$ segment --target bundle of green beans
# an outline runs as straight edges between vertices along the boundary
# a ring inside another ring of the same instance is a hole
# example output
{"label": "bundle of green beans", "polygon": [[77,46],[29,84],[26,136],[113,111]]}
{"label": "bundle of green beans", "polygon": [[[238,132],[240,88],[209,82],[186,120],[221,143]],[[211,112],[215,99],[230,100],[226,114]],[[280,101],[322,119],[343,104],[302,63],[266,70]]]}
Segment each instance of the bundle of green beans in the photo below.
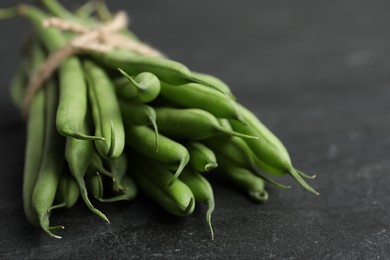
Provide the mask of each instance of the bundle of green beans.
{"label": "bundle of green beans", "polygon": [[[40,227],[48,234],[54,237],[53,231],[63,226],[49,226],[49,217],[54,208],[70,208],[81,198],[91,211],[109,223],[107,216],[92,205],[90,197],[102,202],[110,202],[132,200],[140,189],[167,211],[178,216],[187,216],[193,212],[196,204],[203,203],[207,205],[206,219],[211,231],[211,215],[214,209],[214,198],[212,186],[207,179],[208,172],[218,167],[217,171],[256,202],[264,202],[268,200],[265,183],[282,188],[290,188],[273,180],[270,176],[290,175],[310,192],[318,193],[303,180],[313,178],[295,169],[286,149],[278,138],[264,126],[254,114],[236,101],[228,86],[216,77],[192,71],[184,65],[166,58],[142,56],[127,50],[115,49],[107,53],[99,54],[91,52],[68,57],[36,93],[28,109],[27,124],[27,136],[23,188],[24,211],[29,222]],[[54,0],[41,0],[46,12],[36,7],[25,5],[0,11],[0,16],[21,15],[31,23],[34,29],[23,64],[12,81],[11,92],[15,104],[21,109],[28,81],[41,66],[49,55],[67,44],[76,35],[53,28],[45,28],[42,23],[52,15],[85,26],[94,26],[112,17],[103,2],[96,3],[97,17],[91,15],[90,3],[73,14]],[[121,32],[134,41],[140,41],[129,31]]]}

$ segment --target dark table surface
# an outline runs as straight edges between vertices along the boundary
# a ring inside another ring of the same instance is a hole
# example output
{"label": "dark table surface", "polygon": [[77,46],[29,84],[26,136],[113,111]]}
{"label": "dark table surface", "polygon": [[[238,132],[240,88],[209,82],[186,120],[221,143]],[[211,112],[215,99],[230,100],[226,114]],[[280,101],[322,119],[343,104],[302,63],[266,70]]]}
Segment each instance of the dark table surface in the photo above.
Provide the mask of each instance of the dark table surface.
{"label": "dark table surface", "polygon": [[[132,28],[141,38],[157,47],[174,59],[186,64],[192,69],[216,75],[223,79],[231,86],[239,101],[251,109],[278,135],[288,148],[296,166],[306,172],[319,175],[312,184],[322,195],[314,196],[294,183],[291,191],[269,188],[270,200],[261,206],[250,201],[240,193],[216,179],[212,179],[216,200],[216,209],[213,215],[215,241],[211,241],[204,219],[205,207],[199,207],[192,216],[183,219],[171,217],[142,195],[133,202],[110,205],[96,204],[110,217],[111,225],[105,224],[91,213],[80,203],[70,210],[56,212],[52,218],[53,224],[65,224],[62,241],[50,238],[37,228],[30,226],[23,216],[21,193],[25,138],[24,124],[19,113],[11,103],[8,92],[8,84],[20,61],[19,49],[31,28],[22,20],[1,21],[0,55],[1,59],[0,87],[0,258],[79,258],[83,256],[117,258],[139,257],[244,258],[388,258],[390,254],[390,104],[390,30],[389,1],[248,1],[122,1],[116,0],[109,4],[117,11],[121,6],[129,12],[133,20]],[[14,1],[0,1],[6,6]]]}

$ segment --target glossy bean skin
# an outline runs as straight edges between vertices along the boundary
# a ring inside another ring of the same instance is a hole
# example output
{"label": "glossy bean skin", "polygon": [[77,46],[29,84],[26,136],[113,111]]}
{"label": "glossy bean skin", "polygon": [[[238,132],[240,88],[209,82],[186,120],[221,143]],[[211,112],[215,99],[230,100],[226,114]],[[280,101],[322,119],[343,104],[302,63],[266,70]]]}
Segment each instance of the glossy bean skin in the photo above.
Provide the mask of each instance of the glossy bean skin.
{"label": "glossy bean skin", "polygon": [[161,162],[175,167],[176,169],[175,173],[172,178],[171,183],[174,183],[184,168],[188,163],[190,158],[188,150],[184,146],[179,143],[172,140],[162,135],[158,134],[158,145],[159,143],[158,151],[156,151],[155,140],[155,135],[154,131],[149,128],[145,126],[126,126],[126,143],[129,147],[143,155]]}
{"label": "glossy bean skin", "polygon": [[265,184],[264,180],[257,176],[249,170],[238,166],[231,162],[227,160],[222,159],[221,164],[221,168],[220,172],[234,185],[238,187],[242,190],[245,191],[248,196],[252,199],[257,202],[263,202],[267,201],[269,196],[265,188]]}
{"label": "glossy bean skin", "polygon": [[150,57],[137,55],[129,51],[119,50],[115,50],[108,53],[92,53],[89,55],[97,61],[113,69],[120,68],[128,74],[131,75],[136,75],[145,72],[149,72],[157,76],[162,81],[175,85],[179,85],[189,83],[198,83],[222,93],[231,98],[230,96],[217,86],[194,77],[186,66],[178,62],[161,57]]}
{"label": "glossy bean skin", "polygon": [[118,158],[123,152],[125,142],[124,129],[123,123],[117,98],[115,94],[114,86],[107,75],[104,70],[92,62],[88,61],[84,61],[84,67],[87,77],[94,124],[95,126],[95,134],[98,136],[103,136],[105,140],[104,141],[100,140],[95,141],[95,145],[100,155],[106,158]]}
{"label": "glossy bean skin", "polygon": [[253,171],[259,176],[271,184],[277,187],[282,188],[290,188],[290,187],[278,183],[270,179],[263,175],[258,169],[257,163],[254,158],[251,154],[252,152],[249,147],[243,139],[238,137],[226,137],[222,136],[220,137],[216,137],[206,140],[205,139],[205,144],[209,147],[215,152],[218,162],[224,159],[230,161],[236,165]]}
{"label": "glossy bean skin", "polygon": [[199,72],[191,71],[191,74],[195,77],[211,84],[217,86],[226,93],[227,93],[232,96],[232,92],[228,85],[220,79],[212,75]]}
{"label": "glossy bean skin", "polygon": [[[27,122],[26,140],[27,142],[25,152],[25,158],[23,178],[23,202],[24,210],[27,220],[32,224],[39,225],[38,217],[32,206],[32,195],[40,170],[43,154],[45,139],[46,124],[45,99],[45,90],[39,89],[32,100],[29,110]],[[29,57],[29,66],[32,71],[36,70],[42,63],[45,56],[43,51],[36,42],[31,45],[31,51]],[[17,88],[23,87],[23,89],[19,89],[18,92],[23,91],[22,93],[18,93],[24,95],[24,86],[17,86]],[[18,100],[22,102],[24,97],[23,96]],[[23,105],[20,102],[20,107]]]}
{"label": "glossy bean skin", "polygon": [[260,138],[257,140],[251,140],[254,142],[249,142],[245,141],[251,149],[257,158],[257,161],[261,161],[263,164],[264,170],[271,173],[280,175],[284,173],[288,173],[306,189],[314,194],[318,195],[318,192],[313,189],[302,177],[302,176],[310,178],[310,177],[296,170],[293,166],[287,150],[282,143],[272,132],[268,130],[252,112],[240,105],[239,107],[242,112],[243,116],[247,123],[247,127],[241,124],[230,120],[233,129],[249,134],[258,134]]}
{"label": "glossy bean skin", "polygon": [[192,83],[176,86],[163,82],[161,82],[161,86],[160,99],[161,99],[177,106],[185,108],[196,108],[204,110],[212,114],[218,118],[227,118],[231,119],[242,120],[242,118],[236,106],[236,102],[227,96],[221,93],[214,89],[209,88],[197,83]]}
{"label": "glossy bean skin", "polygon": [[[152,101],[159,95],[161,87],[160,81],[157,76],[149,72],[144,72],[139,74],[134,78],[129,75],[121,69],[118,69],[127,81],[125,85],[116,85],[116,89],[117,93],[120,97],[134,101],[134,102],[147,103]],[[136,95],[133,93],[136,92]]]}
{"label": "glossy bean skin", "polygon": [[64,172],[61,177],[58,187],[56,195],[56,199],[57,203],[61,205],[61,204],[66,208],[70,208],[74,206],[78,200],[80,194],[77,182],[76,181],[68,172]]}
{"label": "glossy bean skin", "polygon": [[203,144],[198,142],[191,142],[185,145],[188,150],[190,155],[190,159],[189,164],[195,171],[200,172],[208,172],[218,167],[218,165],[216,157],[213,151]]}
{"label": "glossy bean skin", "polygon": [[155,135],[155,141],[156,151],[158,151],[158,132],[159,134],[158,126],[156,120],[156,113],[153,107],[145,104],[121,101],[120,104],[123,119],[125,122],[125,124],[136,126],[145,126],[152,125]]}
{"label": "glossy bean skin", "polygon": [[[79,140],[68,136],[66,143],[65,153],[65,157],[68,163],[69,168],[72,175],[75,179],[82,198],[84,202],[91,211],[101,218],[107,222],[110,222],[105,215],[100,211],[94,207],[90,200],[88,196],[88,192],[85,181],[85,177],[92,162],[92,159],[95,153],[94,148],[93,142],[89,140]],[[88,133],[90,132],[89,128],[89,123],[90,122],[86,121],[83,126],[83,132]]]}
{"label": "glossy bean skin", "polygon": [[55,124],[55,109],[57,106],[57,90],[55,85],[48,84],[45,89],[46,107],[45,145],[44,146],[44,150],[41,167],[39,173],[32,196],[32,206],[38,217],[41,228],[48,234],[53,237],[60,238],[52,233],[51,231],[62,227],[49,227],[49,221],[50,211],[54,201],[59,181],[62,173],[64,161],[64,157],[65,141],[63,137],[58,134]]}
{"label": "glossy bean skin", "polygon": [[139,162],[142,160],[138,159],[139,160],[132,163],[135,167],[130,172],[140,187],[148,196],[154,200],[163,208],[170,213],[177,216],[188,216],[194,211],[195,205],[195,198],[190,188],[178,179],[171,183],[172,177],[171,172],[160,165],[157,165],[149,161]]}
{"label": "glossy bean skin", "polygon": [[45,138],[45,95],[43,90],[39,90],[34,97],[30,106],[27,127],[27,133],[26,138],[27,142],[25,152],[25,158],[23,178],[23,199],[24,211],[27,219],[31,224],[38,225],[38,218],[35,211],[32,207],[32,195],[39,173],[43,154]]}
{"label": "glossy bean skin", "polygon": [[143,126],[152,125],[153,127],[157,129],[158,127],[156,124],[156,113],[153,107],[143,104],[136,103],[123,101],[120,101],[120,106],[123,117],[123,120],[132,125],[137,126]]}
{"label": "glossy bean skin", "polygon": [[206,111],[199,109],[182,109],[170,108],[164,107],[166,108],[156,108],[157,123],[160,132],[170,137],[179,139],[202,140],[221,134],[234,136],[238,136],[246,138],[258,138],[256,137],[243,134],[223,128],[212,114]]}
{"label": "glossy bean skin", "polygon": [[109,171],[112,173],[113,189],[116,193],[117,192],[124,189],[122,182],[123,177],[124,178],[127,171],[127,157],[123,153],[119,158],[115,159],[107,160],[106,163],[108,165]]}
{"label": "glossy bean skin", "polygon": [[213,189],[207,179],[192,169],[188,168],[185,168],[180,176],[180,180],[181,180],[189,187],[193,194],[196,202],[205,203],[208,208],[206,215],[206,221],[209,226],[211,234],[212,240],[214,240],[214,233],[212,228],[211,219],[212,212],[214,211],[215,206]]}
{"label": "glossy bean skin", "polygon": [[89,169],[85,180],[87,189],[89,194],[91,194],[95,199],[99,199],[103,198],[104,192],[104,188],[102,178],[99,173],[96,172],[90,169]]}
{"label": "glossy bean skin", "polygon": [[23,69],[24,68],[19,68],[19,69],[15,74],[11,82],[10,89],[11,99],[13,103],[18,109],[22,109],[24,96],[25,94],[25,89],[27,82],[27,78],[26,74]]}

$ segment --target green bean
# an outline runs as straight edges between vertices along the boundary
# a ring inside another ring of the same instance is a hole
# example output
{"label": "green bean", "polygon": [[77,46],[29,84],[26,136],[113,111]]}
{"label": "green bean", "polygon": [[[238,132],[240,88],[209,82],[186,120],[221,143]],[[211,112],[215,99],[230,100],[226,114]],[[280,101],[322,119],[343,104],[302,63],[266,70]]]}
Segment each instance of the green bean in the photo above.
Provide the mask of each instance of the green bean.
{"label": "green bean", "polygon": [[220,89],[225,90],[223,91],[230,94],[230,95],[232,94],[231,90],[227,84],[218,78],[214,76],[208,74],[192,71],[191,70],[191,74],[195,77],[216,86],[219,86]]}
{"label": "green bean", "polygon": [[[80,129],[86,116],[87,110],[87,89],[84,78],[81,65],[79,59],[75,57],[70,57],[63,62],[59,68],[60,96],[57,111],[57,119],[56,126],[61,135],[70,136],[80,139],[95,140],[100,140],[103,138],[99,136],[88,136],[80,132]],[[60,48],[65,46],[68,42],[67,38],[58,29],[47,28],[43,26],[43,22],[50,17],[35,7],[25,5],[21,5],[19,9],[20,13],[32,22],[37,35],[39,39],[49,51],[55,51]]]}
{"label": "green bean", "polygon": [[146,161],[141,163],[139,159],[131,163],[135,166],[131,172],[140,188],[150,197],[154,200],[163,208],[170,213],[179,216],[185,216],[189,215],[194,211],[195,203],[194,195],[188,186],[178,179],[172,183],[171,181],[173,177],[170,171],[159,165],[154,164],[150,161]]}
{"label": "green bean", "polygon": [[126,50],[121,50],[114,50],[107,53],[90,53],[89,55],[98,61],[111,68],[120,68],[128,74],[133,75],[145,72],[149,72],[154,74],[161,80],[170,84],[179,85],[190,83],[196,83],[201,84],[210,88],[228,95],[224,90],[212,84],[197,78],[191,74],[190,70],[184,65],[175,61],[160,57],[139,56]]}
{"label": "green bean", "polygon": [[137,194],[138,190],[136,185],[132,178],[129,176],[124,175],[121,181],[124,188],[118,191],[116,187],[115,188],[115,183],[113,183],[112,188],[115,195],[115,196],[108,198],[97,198],[100,202],[105,202],[128,201],[134,199]]}
{"label": "green bean", "polygon": [[90,169],[87,171],[89,171],[87,175],[85,180],[87,189],[89,194],[91,194],[95,199],[99,199],[103,197],[104,191],[103,182],[101,177],[99,173]]}
{"label": "green bean", "polygon": [[122,97],[120,98],[126,97],[127,100],[132,100],[132,101],[137,99],[139,93],[138,92],[137,88],[129,83],[128,79],[127,79],[123,77],[114,77],[112,80],[116,90],[117,96]]}
{"label": "green bean", "polygon": [[153,107],[143,104],[134,103],[121,101],[120,106],[123,118],[126,124],[137,126],[143,126],[152,125],[155,135],[156,147],[156,151],[158,151],[158,126],[156,122],[156,113]]}
{"label": "green bean", "polygon": [[241,121],[243,120],[237,108],[235,101],[215,90],[204,86],[200,84],[192,83],[187,84],[179,86],[175,86],[168,84],[164,82],[161,82],[161,86],[160,99],[164,99],[163,100],[185,108],[195,108],[202,109],[209,112],[218,118],[224,118],[235,119]]}
{"label": "green bean", "polygon": [[123,185],[121,183],[127,171],[127,159],[124,153],[119,158],[115,159],[107,160],[106,162],[109,168],[109,170],[112,174],[112,180],[114,184],[114,191],[119,191],[124,189]]}
{"label": "green bean", "polygon": [[184,168],[188,164],[190,156],[187,149],[182,145],[164,136],[159,134],[158,137],[159,150],[156,153],[155,146],[155,135],[154,131],[149,128],[145,126],[136,126],[132,127],[126,127],[126,143],[129,147],[143,155],[147,156],[156,160],[160,162],[175,166],[176,170],[169,184],[170,186],[176,180]]}
{"label": "green bean", "polygon": [[196,202],[198,202],[207,204],[208,209],[206,213],[206,221],[209,226],[211,234],[212,240],[214,240],[214,234],[211,221],[211,215],[214,210],[215,206],[213,190],[209,182],[202,175],[191,169],[186,168],[181,175],[180,179],[189,187],[193,194]]}
{"label": "green bean", "polygon": [[11,86],[10,88],[11,98],[13,103],[18,109],[22,109],[23,103],[25,93],[25,89],[27,82],[27,77],[25,73],[23,68],[20,68],[15,74],[11,82]]}
{"label": "green bean", "polygon": [[236,131],[241,131],[248,134],[258,134],[261,138],[255,141],[247,143],[259,161],[262,161],[267,169],[263,169],[271,173],[278,174],[288,173],[300,183],[305,188],[309,191],[317,195],[320,194],[311,187],[311,186],[307,184],[300,174],[292,165],[290,157],[287,150],[278,138],[261,123],[254,114],[242,106],[239,107],[248,125],[246,126],[236,122],[230,122]]}
{"label": "green bean", "polygon": [[250,138],[257,139],[257,137],[243,134],[223,128],[212,114],[206,111],[199,109],[186,109],[164,108],[156,108],[157,122],[160,132],[167,136],[180,139],[201,140],[206,139],[221,134],[233,136],[238,136],[244,138]]}
{"label": "green bean", "polygon": [[[120,69],[118,69],[123,76],[128,80],[126,87],[120,86],[116,88],[118,95],[125,99],[129,99],[133,100],[134,99],[139,102],[143,103],[147,103],[152,101],[158,96],[160,92],[161,86],[159,79],[153,74],[148,72],[144,72],[137,75],[134,79],[124,71]],[[138,94],[134,97],[134,88]]]}
{"label": "green bean", "polygon": [[77,9],[75,12],[75,16],[79,18],[80,19],[88,19],[92,14],[95,10],[95,4],[93,1],[89,1],[79,7]]}
{"label": "green bean", "polygon": [[66,208],[70,208],[75,205],[80,195],[78,185],[76,181],[71,175],[66,172],[63,173],[61,177],[57,190],[56,196],[56,200],[59,205],[63,205]]}
{"label": "green bean", "polygon": [[[81,198],[82,196],[84,202],[91,211],[109,223],[109,221],[105,215],[100,211],[94,207],[88,197],[88,193],[84,179],[90,166],[93,165],[94,170],[101,171],[100,167],[103,167],[103,164],[98,155],[94,151],[94,147],[92,141],[86,140],[79,140],[68,136],[66,144],[65,155],[69,168],[78,185],[80,192]],[[86,121],[83,126],[82,131],[89,134],[89,122]]]}
{"label": "green bean", "polygon": [[227,119],[219,118],[221,119],[218,119],[220,125],[225,128],[230,130],[233,131],[233,129],[230,123],[229,124],[229,120]]}
{"label": "green bean", "polygon": [[89,87],[90,100],[93,112],[93,118],[95,126],[95,131],[97,136],[103,136],[106,141],[96,141],[95,145],[99,153],[106,158],[118,158],[123,152],[125,140],[123,123],[117,98],[116,99],[114,87],[104,70],[90,61],[85,61],[84,66]]}
{"label": "green bean", "polygon": [[[266,177],[261,174],[256,166],[256,163],[251,155],[252,152],[246,143],[242,138],[236,137],[232,137],[228,138],[223,136],[219,137],[215,137],[204,141],[215,153],[218,161],[225,159],[230,161],[236,164],[241,167],[250,169],[266,181],[275,186],[281,188],[289,188],[291,187],[280,184],[273,180]],[[220,162],[218,166],[221,166]]]}
{"label": "green bean", "polygon": [[[113,173],[109,171],[105,168],[103,160],[97,152],[93,152],[92,155],[89,167],[92,170],[101,174],[112,179],[114,178]],[[112,160],[116,160],[114,159],[109,159]]]}
{"label": "green bean", "polygon": [[64,227],[60,226],[54,227],[49,227],[49,217],[59,181],[62,173],[64,161],[64,139],[58,133],[55,126],[55,109],[57,105],[57,90],[55,85],[50,83],[46,88],[46,123],[44,152],[41,167],[39,173],[32,196],[32,206],[38,217],[41,228],[49,235],[58,238],[62,238],[53,234],[52,231]]}
{"label": "green bean", "polygon": [[[27,133],[26,137],[27,143],[25,153],[25,161],[23,177],[23,198],[24,210],[27,220],[34,225],[39,225],[38,217],[32,207],[32,202],[31,200],[33,192],[40,169],[43,154],[45,138],[45,98],[44,89],[39,89],[33,98],[29,110],[27,125]],[[44,53],[40,46],[35,41],[31,45],[31,52],[30,50],[27,64],[31,71],[35,71],[42,63],[44,59]],[[24,95],[24,86],[18,86],[19,90],[18,89],[19,94]],[[22,102],[24,97],[22,96],[20,100]]]}
{"label": "green bean", "polygon": [[31,200],[33,192],[40,170],[44,147],[45,133],[45,97],[44,92],[41,88],[35,95],[29,109],[29,115],[27,125],[27,133],[26,138],[27,142],[25,152],[25,158],[23,178],[23,200],[24,210],[27,220],[32,224],[37,225],[39,222],[35,211],[32,207],[32,202]]}
{"label": "green bean", "polygon": [[207,172],[218,167],[216,157],[213,151],[206,146],[201,143],[197,142],[191,142],[186,145],[186,147],[188,150],[190,155],[190,159],[189,164],[192,168],[198,172],[203,172],[207,171]]}
{"label": "green bean", "polygon": [[266,190],[264,189],[265,185],[264,180],[257,176],[249,170],[235,165],[231,162],[222,158],[221,164],[221,168],[220,172],[230,180],[232,184],[233,184],[246,192],[248,196],[257,202],[263,202],[267,201],[269,196]]}

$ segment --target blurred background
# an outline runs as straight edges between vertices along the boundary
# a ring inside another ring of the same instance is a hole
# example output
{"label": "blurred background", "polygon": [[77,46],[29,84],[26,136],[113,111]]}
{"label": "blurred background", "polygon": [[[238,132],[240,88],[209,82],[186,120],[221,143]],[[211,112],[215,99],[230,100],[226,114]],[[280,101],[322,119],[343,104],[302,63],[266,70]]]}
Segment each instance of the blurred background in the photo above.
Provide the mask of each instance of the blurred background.
{"label": "blurred background", "polygon": [[[281,190],[270,188],[270,201],[258,206],[239,193],[215,180],[216,209],[213,218],[216,240],[212,243],[203,216],[205,208],[198,209],[192,218],[176,219],[162,213],[143,196],[128,205],[121,204],[117,206],[98,204],[113,223],[107,226],[80,205],[71,211],[54,213],[53,222],[67,225],[62,241],[53,240],[28,224],[23,215],[21,195],[24,148],[24,123],[9,99],[8,85],[21,60],[20,49],[32,28],[22,19],[0,21],[0,118],[1,157],[0,162],[0,215],[1,237],[0,255],[7,257],[45,257],[49,258],[111,255],[121,257],[165,257],[316,258],[387,258],[390,253],[389,225],[390,203],[390,111],[390,32],[390,1],[268,1],[243,0],[207,1],[144,0],[140,1],[109,0],[108,5],[114,10],[124,9],[130,14],[132,30],[144,41],[159,49],[172,59],[182,62],[192,69],[218,76],[230,86],[240,102],[254,111],[271,130],[285,143],[297,168],[309,173],[315,173],[319,177],[311,184],[322,194],[317,198],[291,181],[292,190]],[[1,0],[0,8],[15,4],[15,0]],[[66,1],[67,7],[76,7],[83,1]]]}

